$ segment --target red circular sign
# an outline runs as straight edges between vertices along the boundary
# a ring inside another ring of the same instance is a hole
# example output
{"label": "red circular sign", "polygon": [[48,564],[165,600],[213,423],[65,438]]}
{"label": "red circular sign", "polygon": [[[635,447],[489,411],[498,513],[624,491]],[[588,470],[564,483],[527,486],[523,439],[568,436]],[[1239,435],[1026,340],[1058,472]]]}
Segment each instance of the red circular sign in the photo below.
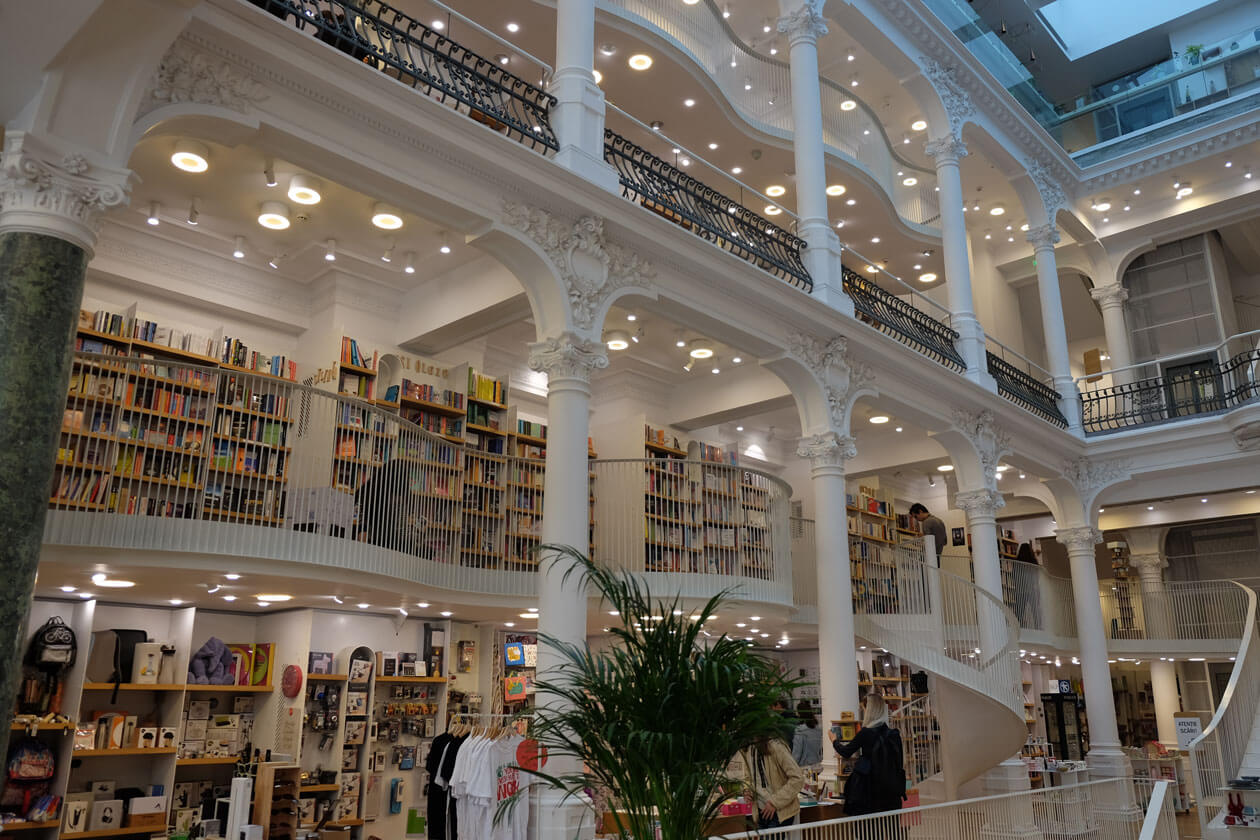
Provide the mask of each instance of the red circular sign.
{"label": "red circular sign", "polygon": [[534,739],[525,739],[518,746],[516,750],[516,759],[518,766],[527,770],[536,771],[545,766],[547,759],[546,748]]}
{"label": "red circular sign", "polygon": [[290,698],[296,698],[301,689],[303,680],[303,674],[301,668],[296,665],[289,665],[284,669],[281,684],[282,691],[285,697]]}

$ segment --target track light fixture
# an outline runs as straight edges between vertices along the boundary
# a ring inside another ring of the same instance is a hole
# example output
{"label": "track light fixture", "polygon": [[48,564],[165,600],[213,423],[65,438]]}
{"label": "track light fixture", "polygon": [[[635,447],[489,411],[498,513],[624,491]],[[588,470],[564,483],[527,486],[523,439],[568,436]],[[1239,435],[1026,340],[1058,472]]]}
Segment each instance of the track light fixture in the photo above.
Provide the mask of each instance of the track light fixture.
{"label": "track light fixture", "polygon": [[193,198],[190,203],[187,219],[187,224],[194,226],[198,225],[199,213],[197,206],[197,199]]}
{"label": "track light fixture", "polygon": [[415,256],[413,252],[407,252],[404,256],[405,261],[404,264],[404,272],[408,274],[415,274],[415,269],[414,264]]}
{"label": "track light fixture", "polygon": [[274,171],[274,165],[271,160],[267,160],[264,165],[263,173],[265,177],[265,183],[267,187],[274,187],[278,184]]}
{"label": "track light fixture", "polygon": [[244,236],[236,236],[234,239],[233,257],[237,259],[241,259],[245,257],[244,248]]}
{"label": "track light fixture", "polygon": [[160,213],[160,203],[156,201],[152,201],[149,205],[149,210],[147,218],[147,223],[152,226],[158,226],[160,223],[159,211]]}

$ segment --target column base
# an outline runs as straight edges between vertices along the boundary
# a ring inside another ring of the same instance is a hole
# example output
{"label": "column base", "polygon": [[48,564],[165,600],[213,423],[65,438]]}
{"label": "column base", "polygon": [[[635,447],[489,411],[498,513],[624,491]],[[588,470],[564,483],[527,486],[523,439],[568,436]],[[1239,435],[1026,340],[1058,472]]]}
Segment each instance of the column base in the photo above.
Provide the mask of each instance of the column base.
{"label": "column base", "polygon": [[852,300],[843,290],[842,259],[843,250],[838,238],[825,220],[807,220],[802,222],[798,234],[808,243],[803,255],[803,260],[813,283],[812,296],[831,308],[851,317],[856,316]]}
{"label": "column base", "polygon": [[953,328],[959,333],[958,350],[966,365],[965,377],[992,392],[997,393],[997,383],[989,372],[983,328],[975,317],[967,313],[958,313],[952,319]]}
{"label": "column base", "polygon": [[1095,812],[1100,822],[1118,824],[1140,823],[1144,818],[1144,812],[1137,804],[1132,783],[1133,770],[1130,760],[1118,747],[1102,747],[1091,750],[1086,757],[1091,781],[1116,780],[1116,785],[1098,785],[1094,791]]}
{"label": "column base", "polygon": [[[1040,840],[1043,835],[1034,822],[1031,799],[1020,800],[1016,799],[1010,802],[1003,821],[991,820],[981,829],[979,836],[988,840]],[[984,775],[983,783],[986,795],[1011,794],[1028,791],[1031,787],[1026,766],[1018,756],[1003,761]]]}
{"label": "column base", "polygon": [[620,194],[621,187],[617,171],[602,159],[593,157],[584,150],[575,146],[563,146],[554,157],[556,163],[611,193]]}
{"label": "column base", "polygon": [[531,797],[531,815],[528,834],[529,840],[591,840],[595,834],[595,817],[589,801],[584,795],[581,802],[573,798],[565,799],[563,794],[552,789],[545,789]]}
{"label": "column base", "polygon": [[1055,377],[1053,381],[1054,388],[1060,395],[1059,406],[1060,410],[1067,422],[1067,431],[1083,436],[1083,428],[1080,395],[1074,380],[1070,377]]}

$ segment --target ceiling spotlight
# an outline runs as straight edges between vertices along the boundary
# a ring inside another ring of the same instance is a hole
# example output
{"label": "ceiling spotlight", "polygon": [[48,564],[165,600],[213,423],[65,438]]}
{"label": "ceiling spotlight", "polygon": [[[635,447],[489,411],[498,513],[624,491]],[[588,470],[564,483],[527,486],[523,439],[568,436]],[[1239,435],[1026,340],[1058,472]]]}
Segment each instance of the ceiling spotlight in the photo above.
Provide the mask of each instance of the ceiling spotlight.
{"label": "ceiling spotlight", "polygon": [[404,256],[404,272],[408,274],[414,274],[415,272],[414,261],[415,257],[413,252],[407,252]]}
{"label": "ceiling spotlight", "polygon": [[450,617],[454,614],[453,613],[452,611],[443,611],[439,614],[443,617]]}
{"label": "ceiling spotlight", "polygon": [[236,596],[232,595],[227,595],[223,596],[223,600],[231,602],[237,600]]}
{"label": "ceiling spotlight", "polygon": [[871,240],[870,240],[872,244],[877,244],[881,241],[880,237],[876,236],[871,238]]}
{"label": "ceiling spotlight", "polygon": [[281,202],[275,201],[268,201],[261,204],[257,223],[267,228],[275,230],[284,230],[290,226],[289,211],[288,206]]}
{"label": "ceiling spotlight", "polygon": [[852,100],[847,99],[841,102],[840,107],[842,111],[849,111],[854,110],[857,106],[856,102]]}
{"label": "ceiling spotlight", "polygon": [[912,176],[907,176],[902,181],[903,186],[915,186],[918,182],[916,177]]}
{"label": "ceiling spotlight", "polygon": [[1179,200],[1193,194],[1193,188],[1187,183],[1177,189],[1176,198]]}
{"label": "ceiling spotlight", "polygon": [[736,431],[742,431],[744,430],[744,426],[740,425],[736,425]]}
{"label": "ceiling spotlight", "polygon": [[147,219],[147,223],[152,226],[156,226],[160,224],[159,211],[160,213],[160,203],[155,201],[149,203],[149,210]]}
{"label": "ceiling spotlight", "polygon": [[654,131],[660,132],[663,128],[663,121],[655,120],[650,123],[650,128]]}
{"label": "ceiling spotlight", "polygon": [[912,130],[917,131],[924,131],[927,127],[927,122],[921,119],[913,122],[911,125]]}
{"label": "ceiling spotlight", "polygon": [[951,464],[942,464],[937,467],[937,471],[942,472],[949,472],[954,470],[954,466]]}
{"label": "ceiling spotlight", "polygon": [[775,205],[767,205],[764,211],[766,214],[771,216],[778,215],[782,212],[781,208]]}
{"label": "ceiling spotlight", "polygon": [[871,264],[867,264],[865,268],[866,272],[873,274],[877,273],[877,268]]}
{"label": "ceiling spotlight", "polygon": [[382,229],[393,230],[399,229],[403,226],[403,222],[398,211],[391,207],[382,203],[378,203],[374,205],[371,221],[377,227]]}
{"label": "ceiling spotlight", "polygon": [[358,603],[357,606],[360,609],[366,609],[370,607],[370,603]]}
{"label": "ceiling spotlight", "polygon": [[832,184],[827,186],[825,191],[828,196],[834,196],[832,197],[843,195],[846,191],[846,187],[839,184]]}
{"label": "ceiling spotlight", "polygon": [[592,73],[594,80],[597,85],[602,84],[603,75],[598,69],[593,69]]}
{"label": "ceiling spotlight", "polygon": [[98,573],[92,576],[92,582],[98,586],[108,588],[130,588],[136,586],[134,581],[119,579],[110,579],[103,573]]}
{"label": "ceiling spotlight", "polygon": [[322,185],[319,180],[309,176],[297,174],[290,179],[287,194],[288,198],[297,203],[307,205],[313,205],[320,202]]}
{"label": "ceiling spotlight", "polygon": [[742,167],[736,166],[731,169],[732,174],[738,175],[742,173]]}
{"label": "ceiling spotlight", "polygon": [[204,144],[194,140],[180,139],[176,144],[170,159],[174,166],[184,171],[195,173],[207,172],[209,151]]}
{"label": "ceiling spotlight", "polygon": [[846,225],[844,220],[838,220],[836,224],[837,229],[838,228],[842,228]]}
{"label": "ceiling spotlight", "polygon": [[506,28],[509,32],[514,33],[518,32],[520,28],[518,24],[514,22],[510,22],[506,24]]}
{"label": "ceiling spotlight", "polygon": [[684,364],[683,368],[687,373],[691,372],[694,367],[696,359],[688,359],[688,361]]}
{"label": "ceiling spotlight", "polygon": [[611,330],[606,335],[606,345],[611,350],[624,350],[629,347],[630,341],[628,334],[622,330]]}
{"label": "ceiling spotlight", "polygon": [[237,259],[241,259],[245,257],[244,248],[244,236],[234,236],[234,247],[232,256]]}
{"label": "ceiling spotlight", "polygon": [[439,250],[440,254],[446,255],[451,253],[451,248],[448,241],[448,235],[444,230],[441,235],[441,244]]}
{"label": "ceiling spotlight", "polygon": [[616,52],[616,47],[611,43],[605,43],[600,45],[599,50],[604,56],[613,56]]}
{"label": "ceiling spotlight", "polygon": [[714,351],[709,343],[701,338],[691,341],[689,353],[690,357],[696,359],[707,359],[713,357]]}
{"label": "ceiling spotlight", "polygon": [[684,106],[690,108],[695,106],[696,101],[692,98],[688,98],[683,101]]}
{"label": "ceiling spotlight", "polygon": [[869,418],[869,422],[872,424],[881,425],[889,422],[890,417],[886,415],[875,415]]}
{"label": "ceiling spotlight", "polygon": [[786,192],[786,188],[781,185],[771,185],[766,188],[766,195],[772,197],[778,197],[783,196]]}
{"label": "ceiling spotlight", "polygon": [[1099,212],[1104,212],[1109,211],[1112,205],[1108,199],[1104,199],[1092,205],[1092,209]]}
{"label": "ceiling spotlight", "polygon": [[271,603],[278,602],[285,602],[291,600],[293,596],[286,594],[260,594],[256,596],[258,601]]}
{"label": "ceiling spotlight", "polygon": [[1154,506],[1152,505],[1148,505],[1147,508],[1148,511],[1152,511],[1154,510]]}
{"label": "ceiling spotlight", "polygon": [[849,206],[855,206],[857,202],[854,198],[850,198],[846,200],[846,205]]}
{"label": "ceiling spotlight", "polygon": [[336,247],[334,239],[328,239],[326,243],[326,251],[324,256],[325,260],[331,262],[336,260]]}
{"label": "ceiling spotlight", "polygon": [[729,19],[731,15],[729,4],[723,7],[722,15],[724,19]]}
{"label": "ceiling spotlight", "polygon": [[1022,223],[1019,229],[1022,232],[1026,232],[1030,229],[1028,223]]}
{"label": "ceiling spotlight", "polygon": [[738,364],[742,363],[742,357],[738,356],[736,356],[732,358],[732,363],[734,364]]}
{"label": "ceiling spotlight", "polygon": [[430,28],[436,31],[442,31],[445,27],[445,22],[439,19],[435,19],[430,23]]}
{"label": "ceiling spotlight", "polygon": [[278,184],[274,171],[274,164],[269,160],[265,162],[263,171],[265,178],[265,183],[267,187],[274,187]]}
{"label": "ceiling spotlight", "polygon": [[390,244],[382,254],[381,261],[387,263],[392,263],[394,247]]}
{"label": "ceiling spotlight", "polygon": [[505,66],[509,65],[510,58],[505,54],[496,54],[495,59],[500,65]]}
{"label": "ceiling spotlight", "polygon": [[181,599],[176,598],[174,599],[169,599],[169,604],[176,606],[182,605],[185,602]]}
{"label": "ceiling spotlight", "polygon": [[931,272],[927,272],[920,275],[918,279],[922,283],[929,283],[934,282],[937,278],[937,274]]}
{"label": "ceiling spotlight", "polygon": [[68,586],[61,586],[60,589],[63,592],[70,593],[76,591],[77,587],[66,585]]}
{"label": "ceiling spotlight", "polygon": [[718,367],[714,367],[711,369],[711,373],[715,375],[720,374],[720,368]]}
{"label": "ceiling spotlight", "polygon": [[895,428],[895,432],[899,433],[903,431],[903,427],[902,426],[898,426],[896,427]]}
{"label": "ceiling spotlight", "polygon": [[648,69],[652,66],[653,60],[651,57],[645,54],[634,54],[628,60],[628,64],[630,68],[640,72]]}

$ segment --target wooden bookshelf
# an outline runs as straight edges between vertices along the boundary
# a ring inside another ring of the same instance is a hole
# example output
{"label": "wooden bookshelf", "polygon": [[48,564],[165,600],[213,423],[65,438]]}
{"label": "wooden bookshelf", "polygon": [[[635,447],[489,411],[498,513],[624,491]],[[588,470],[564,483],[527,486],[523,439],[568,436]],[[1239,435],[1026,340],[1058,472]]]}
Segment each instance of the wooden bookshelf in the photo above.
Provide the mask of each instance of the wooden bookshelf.
{"label": "wooden bookshelf", "polygon": [[176,767],[195,766],[233,765],[239,762],[239,757],[235,756],[215,756],[213,757],[189,758],[178,758],[176,761]]}
{"label": "wooden bookshelf", "polygon": [[121,691],[185,691],[185,684],[154,684],[132,683],[122,683],[117,686],[113,683],[105,682],[84,682],[83,691],[112,691],[116,688]]}
{"label": "wooden bookshelf", "polygon": [[60,823],[59,819],[43,821],[11,821],[0,824],[0,833],[16,832],[57,827]]}
{"label": "wooden bookshelf", "polygon": [[81,832],[59,835],[64,838],[77,838],[81,840],[94,840],[94,838],[103,838],[124,836],[162,834],[166,829],[150,827],[123,827],[115,829]]}
{"label": "wooden bookshelf", "polygon": [[120,748],[75,750],[71,753],[73,758],[80,758],[125,757],[132,756],[160,756],[175,755],[178,750],[174,747],[156,747],[152,748]]}
{"label": "wooden bookshelf", "polygon": [[214,692],[249,693],[267,693],[273,690],[273,685],[233,685],[187,684],[185,689],[189,692],[201,693]]}

